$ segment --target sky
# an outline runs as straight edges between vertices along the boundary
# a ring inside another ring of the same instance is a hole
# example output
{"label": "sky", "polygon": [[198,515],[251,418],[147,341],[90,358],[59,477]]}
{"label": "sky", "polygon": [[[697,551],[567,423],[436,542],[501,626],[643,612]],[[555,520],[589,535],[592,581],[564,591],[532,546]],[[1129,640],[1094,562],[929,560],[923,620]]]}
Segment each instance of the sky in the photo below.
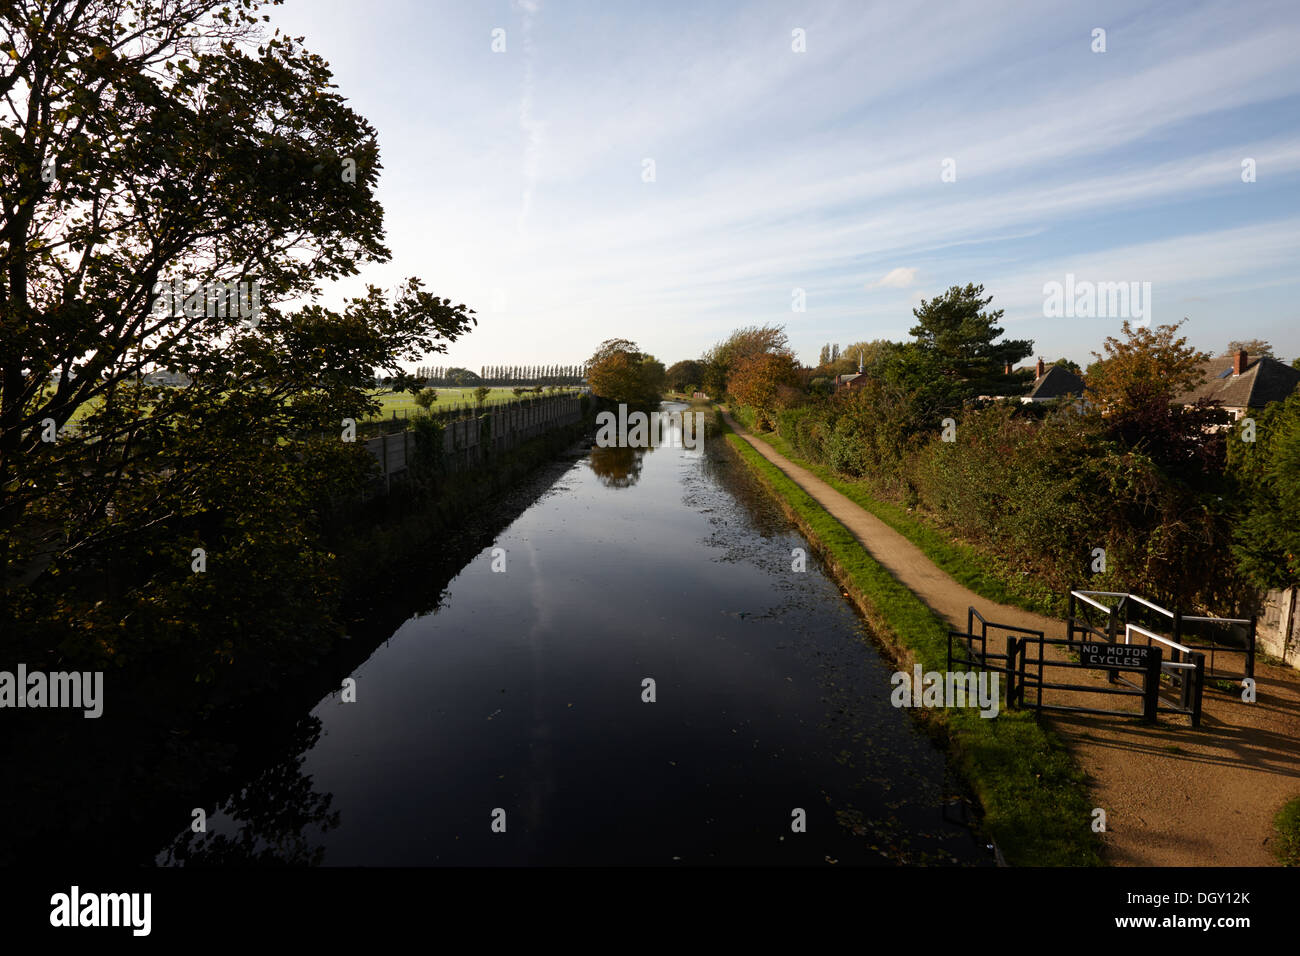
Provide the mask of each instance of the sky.
{"label": "sky", "polygon": [[1044,286],[1056,283],[1150,283],[1150,308],[1130,317],[1154,325],[1183,320],[1190,344],[1218,355],[1232,339],[1263,338],[1288,362],[1300,353],[1300,2],[959,2],[615,3],[545,0],[288,0],[270,19],[330,62],[340,93],[377,128],[383,168],[378,191],[393,259],[325,289],[325,302],[418,275],[430,291],[476,309],[479,325],[429,365],[579,364],[606,338],[629,338],[667,364],[699,355],[742,325],[783,324],[800,359],[814,365],[823,343],[909,338],[914,308],[953,285],[982,284],[1009,338],[1034,340],[1033,355],[1086,362],[1123,323],[1120,315],[1049,315]]}

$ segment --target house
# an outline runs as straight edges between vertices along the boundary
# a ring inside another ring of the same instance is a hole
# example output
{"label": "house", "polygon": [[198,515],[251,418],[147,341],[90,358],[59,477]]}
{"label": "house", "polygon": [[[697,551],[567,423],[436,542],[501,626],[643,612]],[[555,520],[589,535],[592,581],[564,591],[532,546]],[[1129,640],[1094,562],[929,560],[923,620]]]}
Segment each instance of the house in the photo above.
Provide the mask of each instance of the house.
{"label": "house", "polygon": [[844,388],[859,388],[866,384],[866,378],[863,372],[859,371],[860,372],[837,375],[834,380],[834,390],[837,392]]}
{"label": "house", "polygon": [[1204,376],[1202,383],[1176,397],[1175,402],[1188,406],[1201,399],[1215,400],[1238,421],[1250,409],[1258,409],[1272,402],[1286,399],[1300,384],[1300,371],[1268,356],[1257,356],[1252,359],[1244,349],[1235,353],[1210,359],[1201,365]]}
{"label": "house", "polygon": [[143,378],[146,384],[155,386],[172,387],[188,387],[191,383],[190,377],[184,374],[165,370],[160,370],[148,374]]}
{"label": "house", "polygon": [[1036,377],[1030,391],[1020,399],[1023,404],[1037,403],[1052,401],[1071,396],[1082,398],[1085,392],[1085,384],[1082,378],[1062,365],[1046,366],[1040,357],[1035,368]]}

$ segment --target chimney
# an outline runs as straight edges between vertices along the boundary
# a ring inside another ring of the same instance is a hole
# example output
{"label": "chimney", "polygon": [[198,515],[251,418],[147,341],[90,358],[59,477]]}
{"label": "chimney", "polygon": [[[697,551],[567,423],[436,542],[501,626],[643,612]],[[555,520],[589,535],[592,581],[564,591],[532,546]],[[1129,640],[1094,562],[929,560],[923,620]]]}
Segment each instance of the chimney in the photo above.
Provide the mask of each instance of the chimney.
{"label": "chimney", "polygon": [[1234,356],[1233,371],[1233,375],[1240,375],[1244,373],[1248,360],[1248,355],[1247,351],[1243,349],[1239,349]]}
{"label": "chimney", "polygon": [[1043,360],[1039,356],[1036,366],[1036,377],[1041,378],[1045,372],[1045,366]]}
{"label": "chimney", "polygon": [[1009,376],[1012,374],[1012,363],[1009,361],[1005,363],[1004,371],[1004,375]]}

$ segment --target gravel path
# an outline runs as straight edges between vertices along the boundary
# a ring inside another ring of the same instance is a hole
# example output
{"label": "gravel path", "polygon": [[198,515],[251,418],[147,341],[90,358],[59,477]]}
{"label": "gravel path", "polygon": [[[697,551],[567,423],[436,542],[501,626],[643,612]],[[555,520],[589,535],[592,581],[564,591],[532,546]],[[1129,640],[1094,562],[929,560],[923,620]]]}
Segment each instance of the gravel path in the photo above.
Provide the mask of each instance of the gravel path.
{"label": "gravel path", "polygon": [[[1245,704],[1238,694],[1205,687],[1201,728],[1192,730],[1187,717],[1163,714],[1155,727],[1124,718],[1052,713],[1049,721],[1087,774],[1096,805],[1107,811],[1106,856],[1111,864],[1143,866],[1227,866],[1274,865],[1272,820],[1282,803],[1300,793],[1300,672],[1256,662],[1257,703]],[[1066,623],[985,599],[952,580],[910,541],[803,467],[794,464],[723,413],[732,429],[814,498],[855,536],[867,552],[956,629],[965,630],[968,607],[973,606],[989,620],[1043,631],[1048,638],[1064,638]],[[1077,694],[1075,703],[1107,708],[1117,699]],[[1072,683],[1083,683],[1089,672],[1062,671]]]}

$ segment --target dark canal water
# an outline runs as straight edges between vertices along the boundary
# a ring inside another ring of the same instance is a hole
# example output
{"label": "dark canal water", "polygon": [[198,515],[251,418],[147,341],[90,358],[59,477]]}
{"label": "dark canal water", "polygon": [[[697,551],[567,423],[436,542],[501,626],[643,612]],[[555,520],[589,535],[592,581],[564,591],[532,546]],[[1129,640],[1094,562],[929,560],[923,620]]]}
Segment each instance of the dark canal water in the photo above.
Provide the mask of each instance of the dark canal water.
{"label": "dark canal water", "polygon": [[[494,541],[449,580],[429,580],[436,609],[406,619],[354,672],[355,703],[336,692],[321,700],[274,761],[225,800],[204,834],[182,833],[157,862],[273,861],[335,865],[699,864],[990,864],[989,855],[963,822],[965,803],[952,793],[944,757],[888,699],[890,667],[881,660],[859,618],[810,554],[805,573],[792,572],[792,550],[809,547],[721,440],[711,439],[707,451],[598,449],[554,466],[558,478]],[[806,833],[791,830],[796,807],[806,812]],[[643,701],[645,678],[655,681],[655,702]]]}

